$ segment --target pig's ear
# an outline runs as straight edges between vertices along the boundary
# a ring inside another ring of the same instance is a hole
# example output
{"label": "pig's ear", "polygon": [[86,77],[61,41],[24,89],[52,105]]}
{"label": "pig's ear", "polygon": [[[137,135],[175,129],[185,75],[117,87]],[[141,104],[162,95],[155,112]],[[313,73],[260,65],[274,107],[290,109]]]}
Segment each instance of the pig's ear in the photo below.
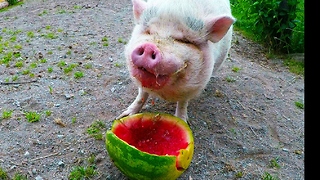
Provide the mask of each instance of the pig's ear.
{"label": "pig's ear", "polygon": [[133,6],[133,12],[135,20],[139,20],[141,15],[145,8],[146,8],[147,4],[145,1],[141,0],[132,0]]}
{"label": "pig's ear", "polygon": [[228,31],[231,26],[235,21],[235,20],[233,17],[229,16],[218,16],[220,17],[215,17],[211,18],[209,17],[206,21],[206,26],[208,34],[207,35],[209,40],[213,42],[217,42],[221,40]]}

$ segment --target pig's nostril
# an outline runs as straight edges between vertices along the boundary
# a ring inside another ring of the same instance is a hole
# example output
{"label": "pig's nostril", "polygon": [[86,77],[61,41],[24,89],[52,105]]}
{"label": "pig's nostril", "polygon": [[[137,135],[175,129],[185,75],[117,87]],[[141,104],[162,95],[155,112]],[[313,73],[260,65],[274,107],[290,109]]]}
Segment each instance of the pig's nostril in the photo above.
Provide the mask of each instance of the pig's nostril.
{"label": "pig's nostril", "polygon": [[138,55],[143,55],[144,53],[144,48],[139,48],[137,52]]}
{"label": "pig's nostril", "polygon": [[154,53],[152,53],[151,57],[153,60],[156,59],[156,54]]}

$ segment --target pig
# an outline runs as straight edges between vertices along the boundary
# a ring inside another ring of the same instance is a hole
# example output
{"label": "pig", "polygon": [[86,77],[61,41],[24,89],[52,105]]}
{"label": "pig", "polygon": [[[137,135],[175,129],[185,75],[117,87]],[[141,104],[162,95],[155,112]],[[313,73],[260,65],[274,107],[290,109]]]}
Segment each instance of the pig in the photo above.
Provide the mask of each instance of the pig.
{"label": "pig", "polygon": [[227,57],[231,45],[233,24],[236,20],[231,13],[230,4],[229,0],[151,0],[147,1],[139,0],[132,0],[133,8],[133,13],[135,25],[130,38],[125,47],[124,53],[128,70],[131,78],[138,87],[138,94],[133,102],[117,117],[120,118],[140,112],[147,99],[150,95],[156,96],[168,101],[176,103],[175,115],[187,122],[188,118],[187,110],[189,101],[199,95],[206,86],[209,81],[211,76],[216,72]]}

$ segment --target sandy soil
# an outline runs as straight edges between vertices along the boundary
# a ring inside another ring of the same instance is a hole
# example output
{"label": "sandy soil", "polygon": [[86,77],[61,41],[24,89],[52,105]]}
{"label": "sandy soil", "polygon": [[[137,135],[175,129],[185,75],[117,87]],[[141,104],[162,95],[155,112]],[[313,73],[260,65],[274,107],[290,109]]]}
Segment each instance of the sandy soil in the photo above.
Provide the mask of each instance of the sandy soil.
{"label": "sandy soil", "polygon": [[[130,79],[125,64],[123,53],[125,42],[129,40],[133,24],[133,20],[130,0],[96,0],[92,1],[78,0],[25,0],[24,4],[0,13],[0,44],[5,44],[0,59],[11,50],[14,56],[8,64],[0,63],[0,113],[12,110],[12,117],[6,118],[0,117],[0,167],[8,172],[9,178],[18,172],[27,175],[29,179],[68,179],[71,170],[76,166],[85,166],[87,158],[95,154],[97,175],[91,179],[126,179],[110,160],[103,140],[96,140],[87,133],[87,128],[96,120],[103,121],[106,125],[105,131],[111,127],[112,122],[133,100],[137,93],[137,89]],[[261,179],[266,173],[284,180],[304,180],[304,110],[295,106],[296,101],[304,102],[304,78],[290,73],[280,59],[267,59],[265,49],[243,37],[235,31],[233,44],[229,57],[217,75],[211,79],[203,93],[197,98],[191,101],[189,107],[189,121],[195,140],[195,152],[191,165],[179,179],[199,180],[208,179]],[[146,112],[165,112],[173,114],[175,109],[174,104],[153,97],[142,110]],[[40,121],[32,123],[27,121],[25,114],[33,110],[41,115]],[[66,74],[60,62],[65,62],[67,67],[73,64],[77,65]],[[76,72],[83,72],[84,76],[80,78],[73,77]],[[272,161],[276,161],[279,167],[271,167]],[[64,123],[65,127],[55,122],[59,119]],[[234,67],[241,68],[238,72],[231,71]],[[22,67],[16,64],[20,61],[24,63]],[[52,68],[51,74],[47,68]],[[51,116],[44,113],[51,112]],[[238,177],[242,172],[242,178]]]}

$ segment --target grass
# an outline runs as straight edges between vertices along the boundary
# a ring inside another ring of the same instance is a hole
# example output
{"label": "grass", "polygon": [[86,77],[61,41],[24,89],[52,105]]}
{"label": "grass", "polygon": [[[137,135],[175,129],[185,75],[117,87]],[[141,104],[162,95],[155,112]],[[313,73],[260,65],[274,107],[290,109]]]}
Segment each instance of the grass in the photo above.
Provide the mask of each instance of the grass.
{"label": "grass", "polygon": [[269,167],[279,169],[281,167],[278,162],[278,158],[274,158],[270,160],[270,163]]}
{"label": "grass", "polygon": [[295,101],[295,106],[299,108],[300,109],[304,109],[304,105],[303,102],[299,101]]}
{"label": "grass", "polygon": [[4,110],[2,113],[2,119],[8,119],[12,117],[12,114],[13,110]]}
{"label": "grass", "polygon": [[289,58],[284,60],[284,65],[288,67],[290,72],[291,72],[298,75],[304,75],[304,62],[302,62]]}
{"label": "grass", "polygon": [[79,180],[90,179],[94,179],[92,178],[99,173],[96,171],[95,162],[95,155],[91,154],[87,159],[87,165],[79,166],[77,166],[73,167],[73,168],[69,174],[68,179],[71,180]]}
{"label": "grass", "polygon": [[27,175],[24,175],[19,173],[15,173],[13,178],[11,179],[14,180],[27,180],[27,178],[28,180]]}
{"label": "grass", "polygon": [[0,180],[4,180],[8,179],[8,175],[7,172],[0,167]]}
{"label": "grass", "polygon": [[84,77],[84,73],[82,71],[78,71],[74,73],[74,78],[78,79]]}
{"label": "grass", "polygon": [[279,180],[281,179],[276,176],[272,176],[270,173],[266,172],[262,175],[261,179],[262,177],[262,180]]}
{"label": "grass", "polygon": [[34,123],[32,122],[38,122],[40,119],[41,115],[40,114],[36,112],[30,111],[31,112],[26,112],[25,115],[26,118],[28,122]]}
{"label": "grass", "polygon": [[238,67],[233,67],[232,70],[233,72],[237,72],[241,69]]}
{"label": "grass", "polygon": [[98,120],[94,121],[87,129],[87,133],[91,136],[95,138],[97,140],[103,140],[103,136],[102,129],[103,131],[106,127],[106,126],[102,121]]}

